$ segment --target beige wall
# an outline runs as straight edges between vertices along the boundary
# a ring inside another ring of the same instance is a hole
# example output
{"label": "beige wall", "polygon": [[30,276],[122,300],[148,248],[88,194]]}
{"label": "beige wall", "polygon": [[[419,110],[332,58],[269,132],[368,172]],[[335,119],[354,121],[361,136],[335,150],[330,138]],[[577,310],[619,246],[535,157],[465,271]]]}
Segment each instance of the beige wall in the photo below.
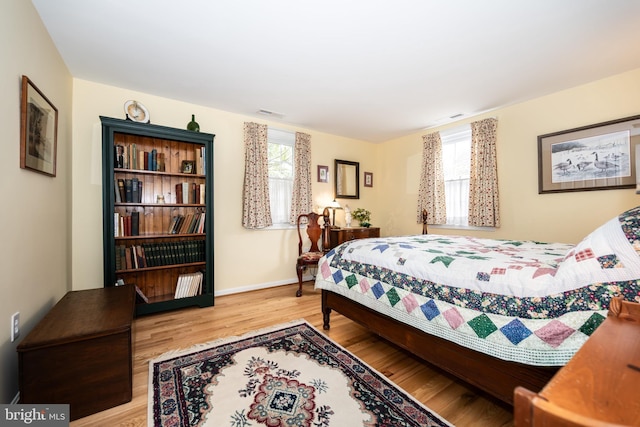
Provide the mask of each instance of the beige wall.
{"label": "beige wall", "polygon": [[458,126],[464,123],[488,117],[496,117],[498,121],[498,174],[500,197],[501,227],[492,232],[478,232],[430,228],[431,232],[445,234],[467,234],[492,238],[507,238],[576,243],[594,228],[627,209],[640,204],[640,196],[636,195],[634,189],[570,192],[551,194],[538,194],[537,136],[640,114],[640,68],[633,71],[515,105],[446,126],[427,130],[384,143],[378,154],[384,161],[381,165],[383,205],[379,213],[383,220],[382,226],[387,234],[408,234],[421,231],[421,227],[415,223],[423,134]]}
{"label": "beige wall", "polygon": [[[102,251],[101,158],[100,115],[123,118],[123,104],[127,99],[140,100],[149,110],[152,123],[184,129],[194,113],[203,132],[214,133],[214,201],[215,291],[219,294],[296,281],[295,262],[297,255],[297,233],[293,230],[250,231],[241,227],[244,159],[243,122],[257,121],[283,129],[308,132],[312,138],[312,173],[314,204],[321,210],[333,199],[333,176],[328,183],[316,183],[316,165],[329,165],[331,176],[334,169],[333,162],[336,157],[347,160],[360,161],[362,178],[363,171],[378,172],[375,153],[377,146],[361,141],[325,134],[294,126],[288,126],[128,90],[75,79],[74,84],[73,173],[73,231],[72,235],[73,261],[73,289],[102,287]],[[378,209],[373,189],[362,189],[362,198],[349,204],[352,208],[365,207],[377,213]],[[336,219],[342,221],[343,214],[339,212]]]}
{"label": "beige wall", "polygon": [[[17,355],[16,348],[18,343],[56,301],[67,291],[70,267],[70,200],[71,168],[70,157],[72,79],[30,1],[18,0],[3,0],[0,7],[0,91],[2,98],[0,105],[0,175],[0,193],[2,197],[1,221],[0,270],[2,274],[0,281],[0,402],[9,403],[18,391]],[[53,178],[20,168],[19,155],[21,75],[27,75],[58,109],[57,177]],[[21,335],[17,342],[10,342],[10,315],[20,311]]]}

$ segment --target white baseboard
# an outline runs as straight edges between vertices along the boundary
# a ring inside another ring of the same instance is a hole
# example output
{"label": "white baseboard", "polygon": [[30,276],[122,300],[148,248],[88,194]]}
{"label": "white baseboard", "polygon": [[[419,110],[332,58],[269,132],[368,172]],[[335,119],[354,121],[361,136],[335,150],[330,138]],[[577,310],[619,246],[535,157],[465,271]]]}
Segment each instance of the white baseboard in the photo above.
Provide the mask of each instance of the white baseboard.
{"label": "white baseboard", "polygon": [[[218,291],[214,291],[214,296],[219,296],[228,295],[245,292],[263,289],[285,285],[297,283],[298,278],[293,278],[284,280],[251,285],[229,289],[222,290]],[[303,276],[303,281],[307,281],[314,280],[314,277],[310,275],[305,275],[307,276]]]}
{"label": "white baseboard", "polygon": [[20,392],[18,392],[15,396],[10,403],[10,404],[14,405],[12,404],[18,404],[18,403],[20,399]]}

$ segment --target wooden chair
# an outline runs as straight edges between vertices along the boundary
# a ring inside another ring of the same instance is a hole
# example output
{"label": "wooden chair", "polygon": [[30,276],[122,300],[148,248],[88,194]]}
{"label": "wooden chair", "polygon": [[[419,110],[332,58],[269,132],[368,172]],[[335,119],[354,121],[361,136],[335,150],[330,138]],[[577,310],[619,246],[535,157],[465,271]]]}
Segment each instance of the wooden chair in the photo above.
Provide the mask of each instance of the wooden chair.
{"label": "wooden chair", "polygon": [[[299,239],[298,252],[299,253],[296,264],[296,269],[299,287],[296,293],[296,297],[302,296],[302,279],[303,273],[309,266],[317,268],[320,258],[328,251],[329,241],[329,232],[330,228],[329,211],[325,208],[322,215],[312,213],[299,215],[297,219],[297,230]],[[308,239],[304,239],[301,230],[303,226],[302,219],[306,219],[306,233]],[[311,245],[308,251],[303,251],[303,246],[307,240],[311,241]],[[322,217],[324,221],[324,227],[321,227],[318,221]]]}
{"label": "wooden chair", "polygon": [[423,209],[422,214],[422,221],[423,225],[422,234],[428,234],[427,225],[427,221],[428,213],[426,209]]}

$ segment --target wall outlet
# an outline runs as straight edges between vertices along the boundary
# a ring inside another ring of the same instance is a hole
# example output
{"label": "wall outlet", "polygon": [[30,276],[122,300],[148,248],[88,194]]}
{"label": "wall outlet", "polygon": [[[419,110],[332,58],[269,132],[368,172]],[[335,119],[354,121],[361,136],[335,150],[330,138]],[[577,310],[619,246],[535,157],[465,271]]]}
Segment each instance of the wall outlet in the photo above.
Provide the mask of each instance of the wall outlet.
{"label": "wall outlet", "polygon": [[11,342],[15,341],[19,336],[20,332],[19,317],[20,312],[15,312],[11,317]]}

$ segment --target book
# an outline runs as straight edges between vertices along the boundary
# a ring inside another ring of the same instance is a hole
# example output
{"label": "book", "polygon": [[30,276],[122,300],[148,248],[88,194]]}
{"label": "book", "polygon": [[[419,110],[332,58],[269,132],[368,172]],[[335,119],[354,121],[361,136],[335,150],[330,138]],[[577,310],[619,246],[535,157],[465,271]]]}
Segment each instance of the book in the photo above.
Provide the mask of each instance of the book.
{"label": "book", "polygon": [[183,204],[183,193],[182,191],[183,187],[181,183],[177,184],[176,185],[176,204]]}
{"label": "book", "polygon": [[165,172],[165,154],[163,153],[158,153],[158,161],[157,159],[158,165],[157,164],[158,169],[157,170],[161,172]]}
{"label": "book", "polygon": [[132,179],[126,179],[124,180],[125,188],[125,197],[124,202],[128,203],[132,203],[132,197],[133,183]]}
{"label": "book", "polygon": [[116,145],[114,148],[114,167],[117,168],[123,168],[124,166],[124,146],[122,145]]}
{"label": "book", "polygon": [[132,189],[131,202],[133,203],[137,203],[139,202],[140,192],[139,186],[140,180],[139,182],[138,178],[133,178],[132,181]]}
{"label": "book", "polygon": [[134,236],[138,236],[139,234],[139,229],[140,213],[137,211],[133,211],[131,214],[131,235]]}
{"label": "book", "polygon": [[133,285],[135,286],[136,294],[136,303],[147,303],[149,302],[148,298],[143,292],[137,285]]}
{"label": "book", "polygon": [[119,192],[119,202],[125,202],[126,200],[126,196],[125,183],[124,179],[118,179],[117,182],[117,188]]}

